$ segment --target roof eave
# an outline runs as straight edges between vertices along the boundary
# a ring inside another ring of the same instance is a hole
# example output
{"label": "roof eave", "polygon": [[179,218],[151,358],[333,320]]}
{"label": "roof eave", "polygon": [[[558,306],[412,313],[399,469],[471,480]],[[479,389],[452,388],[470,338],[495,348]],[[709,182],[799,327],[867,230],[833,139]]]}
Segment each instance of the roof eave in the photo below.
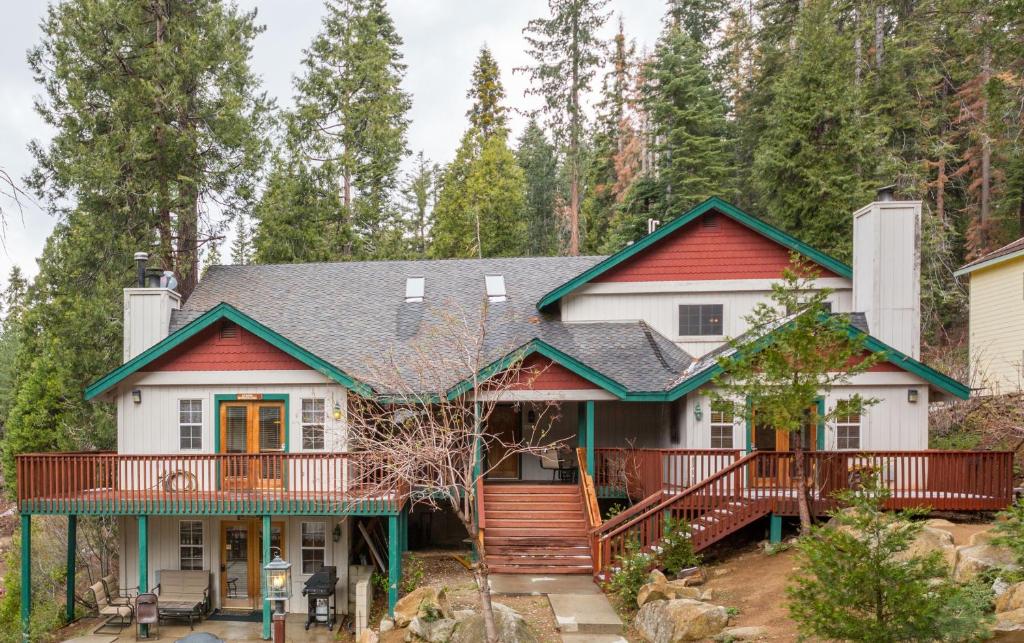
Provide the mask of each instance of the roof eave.
{"label": "roof eave", "polygon": [[1024,257],[1024,247],[1020,250],[979,262],[966,265],[954,272],[954,276],[962,276],[976,271],[983,268],[987,268],[1016,258]]}

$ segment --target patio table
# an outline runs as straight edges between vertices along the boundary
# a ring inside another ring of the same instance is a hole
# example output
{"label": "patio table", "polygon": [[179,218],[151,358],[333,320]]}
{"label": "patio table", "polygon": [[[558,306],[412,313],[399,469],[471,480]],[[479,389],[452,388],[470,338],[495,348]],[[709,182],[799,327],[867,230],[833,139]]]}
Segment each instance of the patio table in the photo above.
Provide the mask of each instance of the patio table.
{"label": "patio table", "polygon": [[201,603],[197,601],[159,601],[158,606],[160,619],[188,619],[190,630],[193,629],[194,620],[201,615]]}

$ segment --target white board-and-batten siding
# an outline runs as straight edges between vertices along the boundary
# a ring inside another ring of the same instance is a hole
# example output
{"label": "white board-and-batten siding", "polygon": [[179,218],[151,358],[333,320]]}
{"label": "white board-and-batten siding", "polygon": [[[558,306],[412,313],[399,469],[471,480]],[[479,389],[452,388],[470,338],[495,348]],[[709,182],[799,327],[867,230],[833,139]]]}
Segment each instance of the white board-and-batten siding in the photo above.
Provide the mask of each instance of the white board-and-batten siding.
{"label": "white board-and-batten siding", "polygon": [[[344,451],[346,443],[347,390],[316,371],[297,371],[156,372],[144,373],[119,387],[116,395],[118,419],[118,452],[124,454],[168,454],[211,453],[215,452],[216,395],[256,394],[288,396],[288,451],[294,453],[303,452],[301,424],[303,399],[323,399],[325,412],[325,451]],[[200,449],[181,449],[179,435],[179,402],[186,399],[202,401],[202,445]],[[342,410],[342,419],[334,420],[332,410],[336,405]],[[141,394],[141,403],[134,403],[131,391],[138,389]]]}

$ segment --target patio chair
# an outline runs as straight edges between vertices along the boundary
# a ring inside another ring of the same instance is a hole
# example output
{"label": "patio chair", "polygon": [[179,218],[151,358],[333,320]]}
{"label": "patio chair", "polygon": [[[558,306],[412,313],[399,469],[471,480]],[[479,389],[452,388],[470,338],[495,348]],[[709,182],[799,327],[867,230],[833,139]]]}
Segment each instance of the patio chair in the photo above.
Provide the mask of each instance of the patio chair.
{"label": "patio chair", "polygon": [[549,447],[539,453],[540,467],[543,469],[552,471],[552,481],[554,481],[558,472],[561,468],[561,461],[559,455],[558,449],[554,447]]}
{"label": "patio chair", "polygon": [[134,611],[131,605],[121,605],[111,604],[105,587],[102,582],[97,582],[92,585],[89,590],[93,595],[97,616],[106,619],[92,633],[96,633],[108,626],[114,619],[118,619],[119,632],[131,623],[134,615]]}
{"label": "patio chair", "polygon": [[139,595],[138,588],[133,588],[121,590],[117,575],[110,574],[100,579],[103,584],[107,594],[108,600],[111,605],[124,605],[131,606],[133,600]]}
{"label": "patio chair", "polygon": [[[156,594],[150,593],[144,593],[137,596],[136,601],[136,640],[139,640],[141,631],[143,625],[155,626],[158,639],[159,637],[159,619],[158,598]],[[146,638],[150,638],[154,633],[152,628]]]}

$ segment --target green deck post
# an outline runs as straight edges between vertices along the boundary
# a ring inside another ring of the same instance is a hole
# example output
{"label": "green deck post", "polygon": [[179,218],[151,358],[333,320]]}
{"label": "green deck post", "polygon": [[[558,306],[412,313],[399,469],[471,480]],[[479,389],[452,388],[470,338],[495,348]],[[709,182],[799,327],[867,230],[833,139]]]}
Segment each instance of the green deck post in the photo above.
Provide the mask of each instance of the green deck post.
{"label": "green deck post", "polygon": [[[270,563],[271,539],[271,516],[264,514],[262,522],[262,554],[263,568]],[[268,587],[264,587],[265,583],[260,583],[263,587],[262,594],[262,638],[268,641],[271,637],[271,602],[266,600]]]}
{"label": "green deck post", "polygon": [[[148,572],[148,515],[140,515],[137,520],[138,526],[139,584],[138,582],[139,593],[147,593],[149,590],[148,581],[149,577]],[[139,625],[141,636],[148,638],[149,632],[148,624]]]}
{"label": "green deck post", "polygon": [[70,623],[74,621],[75,613],[75,597],[76,575],[77,549],[77,515],[71,513],[68,517],[67,567],[66,580],[66,621]]}
{"label": "green deck post", "polygon": [[779,514],[772,513],[770,516],[769,543],[773,544],[779,544],[782,540],[782,518]]}
{"label": "green deck post", "polygon": [[22,640],[27,643],[30,641],[31,603],[31,515],[26,513],[21,513],[21,599],[20,612],[21,618]]}
{"label": "green deck post", "polygon": [[388,517],[388,528],[389,532],[388,547],[389,551],[388,560],[388,615],[393,618],[394,614],[394,609],[398,600],[398,585],[400,580],[401,570],[401,554],[399,548],[399,538],[398,515],[393,514]]}
{"label": "green deck post", "polygon": [[586,465],[588,474],[593,477],[595,473],[595,455],[594,451],[595,441],[595,403],[592,399],[585,402],[586,427],[585,425],[586,435]]}

